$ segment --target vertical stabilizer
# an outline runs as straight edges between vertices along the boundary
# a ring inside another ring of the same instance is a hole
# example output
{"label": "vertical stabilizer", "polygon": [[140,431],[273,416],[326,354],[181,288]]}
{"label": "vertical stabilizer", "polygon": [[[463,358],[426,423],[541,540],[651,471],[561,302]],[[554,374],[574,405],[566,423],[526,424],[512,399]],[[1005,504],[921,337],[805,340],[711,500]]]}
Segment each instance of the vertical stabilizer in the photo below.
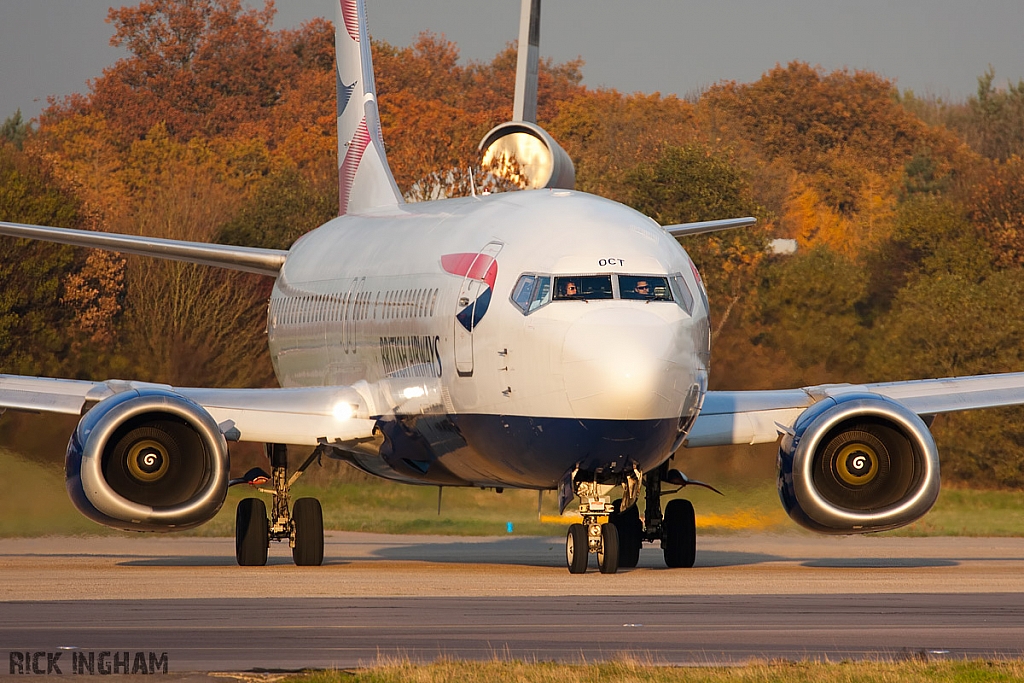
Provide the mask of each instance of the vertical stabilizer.
{"label": "vertical stabilizer", "polygon": [[537,98],[540,30],[540,10],[541,0],[522,0],[521,11],[513,117],[513,121],[537,122]]}
{"label": "vertical stabilizer", "polygon": [[372,208],[397,205],[403,201],[386,159],[377,105],[370,44],[366,23],[365,0],[336,0],[336,56],[337,112],[339,155],[339,216]]}

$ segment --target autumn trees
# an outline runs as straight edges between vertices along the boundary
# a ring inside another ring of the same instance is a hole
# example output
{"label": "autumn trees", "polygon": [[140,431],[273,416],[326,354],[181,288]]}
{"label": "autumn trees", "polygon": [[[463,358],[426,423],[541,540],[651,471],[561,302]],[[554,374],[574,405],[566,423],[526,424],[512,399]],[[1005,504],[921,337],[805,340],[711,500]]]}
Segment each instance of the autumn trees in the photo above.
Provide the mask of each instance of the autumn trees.
{"label": "autumn trees", "polygon": [[[714,316],[713,388],[771,388],[832,381],[864,381],[1024,369],[1024,333],[1018,308],[1024,291],[1024,84],[998,84],[992,70],[981,76],[977,95],[957,104],[897,92],[891,82],[869,72],[821,70],[799,62],[773,67],[754,83],[721,83],[692,98],[598,90],[582,86],[582,62],[541,63],[539,120],[575,160],[578,188],[630,204],[663,223],[756,215],[758,228],[686,240],[708,284]],[[273,4],[254,9],[238,0],[148,0],[110,13],[114,42],[129,53],[90,83],[89,91],[51,104],[32,129],[16,114],[0,126],[0,219],[5,220],[282,248],[338,213],[332,25],[320,19],[291,30],[273,30]],[[269,283],[259,276],[5,239],[0,264],[0,371],[93,377],[124,376],[183,384],[258,385],[273,382],[262,329]],[[463,62],[452,42],[426,33],[408,46],[372,43],[384,137],[397,184],[410,200],[458,194],[479,163],[476,147],[485,132],[510,117],[516,53],[510,45],[489,62]],[[935,428],[946,451],[945,471],[974,481],[1017,485],[1024,456],[1024,421],[1018,411],[939,418]],[[799,242],[797,255],[773,255],[766,244],[779,236]]]}

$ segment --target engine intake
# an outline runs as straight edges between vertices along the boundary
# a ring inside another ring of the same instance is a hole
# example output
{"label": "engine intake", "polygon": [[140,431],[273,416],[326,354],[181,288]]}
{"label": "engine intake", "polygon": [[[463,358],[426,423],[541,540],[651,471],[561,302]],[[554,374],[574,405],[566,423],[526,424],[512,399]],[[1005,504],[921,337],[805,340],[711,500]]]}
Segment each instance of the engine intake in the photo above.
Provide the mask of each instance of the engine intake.
{"label": "engine intake", "polygon": [[923,516],[935,502],[940,486],[938,453],[929,429],[919,416],[894,400],[875,394],[849,394],[826,399],[809,408],[798,418],[792,433],[783,437],[778,458],[778,484],[780,499],[789,516],[806,528],[825,533],[846,534],[887,530],[908,524]]}
{"label": "engine intake", "polygon": [[85,414],[69,441],[65,464],[66,486],[73,503],[84,515],[104,525],[126,530],[147,531],[166,531],[190,528],[206,522],[218,512],[226,499],[229,471],[227,444],[214,419],[201,406],[175,393],[160,388],[122,392],[101,401]]}
{"label": "engine intake", "polygon": [[[517,179],[525,183],[525,189],[554,188],[573,189],[575,185],[575,170],[572,160],[560,145],[543,129],[535,123],[524,121],[511,121],[496,126],[485,135],[477,149],[483,153],[483,165],[494,173],[507,177],[511,180]],[[512,171],[509,167],[514,159],[518,171]]]}

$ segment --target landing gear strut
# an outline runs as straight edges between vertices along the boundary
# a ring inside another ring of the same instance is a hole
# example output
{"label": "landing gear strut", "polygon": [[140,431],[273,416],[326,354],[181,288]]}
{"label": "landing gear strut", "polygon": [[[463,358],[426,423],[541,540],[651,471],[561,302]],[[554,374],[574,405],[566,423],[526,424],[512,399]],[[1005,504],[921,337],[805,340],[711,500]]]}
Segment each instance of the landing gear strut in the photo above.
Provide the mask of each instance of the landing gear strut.
{"label": "landing gear strut", "polygon": [[320,449],[315,450],[289,478],[287,472],[287,447],[282,444],[266,444],[266,451],[271,467],[271,476],[259,470],[250,471],[244,479],[232,481],[232,484],[245,483],[255,486],[272,483],[273,489],[257,488],[259,492],[273,494],[272,511],[268,521],[265,503],[260,498],[246,498],[239,502],[236,512],[236,560],[240,566],[262,566],[266,564],[269,542],[288,540],[292,550],[293,560],[297,566],[319,566],[323,563],[324,541],[322,507],[316,498],[303,498],[296,500],[290,511],[290,487],[320,454]]}
{"label": "landing gear strut", "polygon": [[[573,574],[586,573],[590,552],[597,556],[600,573],[613,574],[617,572],[622,556],[620,531],[618,526],[613,520],[617,510],[607,494],[615,487],[610,484],[600,484],[595,481],[577,480],[578,473],[574,471],[570,482],[576,495],[581,501],[579,511],[583,518],[583,524],[574,524],[569,527],[566,543],[566,559],[569,572]],[[636,469],[627,475],[623,484],[624,498],[633,507],[639,490],[641,473]],[[603,516],[608,516],[610,522],[602,524],[599,519]]]}
{"label": "landing gear strut", "polygon": [[[660,541],[666,565],[673,568],[694,567],[696,555],[696,531],[693,505],[686,499],[673,499],[662,509],[663,484],[678,486],[673,493],[689,485],[701,486],[722,494],[712,486],[688,479],[685,475],[665,464],[643,476],[638,471],[626,476],[623,486],[623,498],[610,503],[605,495],[614,487],[590,482],[576,482],[576,472],[573,476],[574,491],[581,499],[580,511],[585,523],[571,525],[567,539],[567,562],[570,573],[583,573],[587,570],[588,551],[597,554],[602,573],[614,573],[619,567],[632,568],[637,566],[643,543]],[[645,490],[645,509],[643,521],[636,505],[641,481]],[[608,514],[608,524],[600,525],[597,517]],[[614,559],[609,556],[613,552],[618,556]]]}

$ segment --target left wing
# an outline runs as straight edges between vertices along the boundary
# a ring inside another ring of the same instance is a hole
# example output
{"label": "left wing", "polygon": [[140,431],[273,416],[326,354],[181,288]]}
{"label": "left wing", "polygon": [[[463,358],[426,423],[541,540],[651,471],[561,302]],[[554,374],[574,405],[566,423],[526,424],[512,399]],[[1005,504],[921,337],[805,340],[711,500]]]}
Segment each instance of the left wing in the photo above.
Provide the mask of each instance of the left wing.
{"label": "left wing", "polygon": [[756,224],[757,219],[753,217],[736,218],[713,220],[661,226],[665,230],[676,237],[688,236],[752,226]]}
{"label": "left wing", "polygon": [[855,394],[873,394],[894,400],[920,416],[931,416],[941,413],[1024,404],[1024,373],[999,374],[867,384],[829,384],[789,390],[770,391],[708,392],[701,411],[685,442],[687,447],[766,443],[772,442],[792,428],[798,418],[806,409],[822,400]]}

